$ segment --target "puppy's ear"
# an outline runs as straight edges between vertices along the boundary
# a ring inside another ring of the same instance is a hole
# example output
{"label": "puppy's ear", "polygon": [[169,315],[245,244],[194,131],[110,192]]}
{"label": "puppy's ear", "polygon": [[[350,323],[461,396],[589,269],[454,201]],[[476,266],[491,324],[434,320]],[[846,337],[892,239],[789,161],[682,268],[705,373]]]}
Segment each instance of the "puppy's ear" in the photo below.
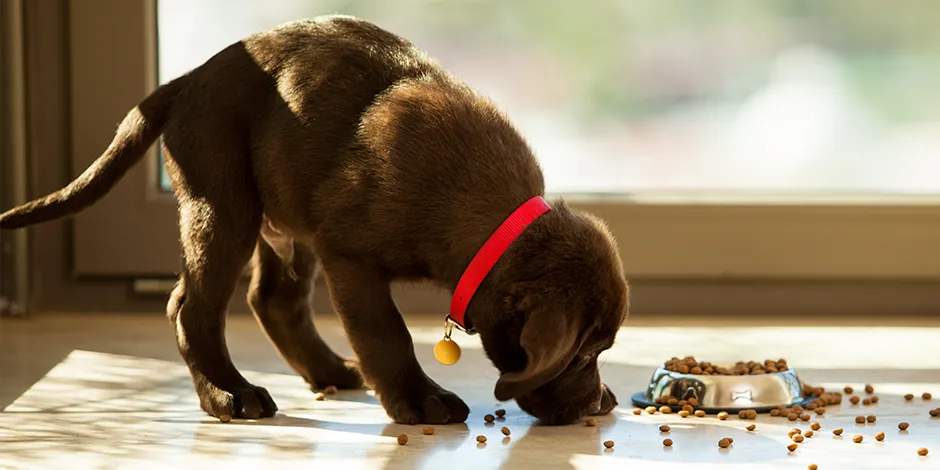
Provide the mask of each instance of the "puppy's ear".
{"label": "puppy's ear", "polygon": [[558,376],[567,366],[571,360],[579,341],[580,322],[575,312],[567,312],[553,305],[545,306],[533,306],[532,291],[522,294],[511,294],[512,302],[527,309],[526,318],[520,337],[520,344],[528,357],[524,370],[502,374],[496,383],[495,396],[499,401],[507,401],[530,392],[543,385]]}

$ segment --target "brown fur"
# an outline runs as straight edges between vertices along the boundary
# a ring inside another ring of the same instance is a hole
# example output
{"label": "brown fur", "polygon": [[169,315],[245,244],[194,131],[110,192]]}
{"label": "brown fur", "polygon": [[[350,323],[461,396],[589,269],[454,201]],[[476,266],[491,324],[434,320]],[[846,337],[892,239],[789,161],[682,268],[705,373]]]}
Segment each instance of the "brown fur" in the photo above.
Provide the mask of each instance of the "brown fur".
{"label": "brown fur", "polygon": [[[388,288],[395,280],[429,280],[452,291],[467,264],[490,234],[522,202],[545,191],[542,174],[526,142],[495,107],[441,69],[408,42],[369,23],[348,17],[335,16],[291,23],[233,44],[188,74],[159,88],[126,117],[108,150],[85,173],[61,191],[0,215],[1,228],[16,228],[71,214],[102,198],[162,132],[169,173],[179,205],[184,270],[166,308],[182,355],[190,369],[203,409],[211,415],[254,418],[274,415],[277,407],[266,391],[245,381],[230,360],[224,338],[225,309],[243,266],[255,257],[249,304],[270,339],[287,361],[313,386],[359,387],[363,377],[376,391],[389,415],[400,423],[446,423],[466,420],[468,406],[425,375],[414,356],[412,341]],[[602,223],[555,200],[550,211],[527,228],[488,275],[469,306],[468,319],[480,333],[487,354],[502,374],[494,390],[499,400],[516,399],[522,408],[549,424],[569,423],[588,413],[608,413],[617,401],[600,380],[596,355],[610,347],[628,309],[628,290],[611,236]],[[358,358],[358,364],[337,355],[319,338],[310,315],[311,282],[318,268],[324,271],[332,300]]]}

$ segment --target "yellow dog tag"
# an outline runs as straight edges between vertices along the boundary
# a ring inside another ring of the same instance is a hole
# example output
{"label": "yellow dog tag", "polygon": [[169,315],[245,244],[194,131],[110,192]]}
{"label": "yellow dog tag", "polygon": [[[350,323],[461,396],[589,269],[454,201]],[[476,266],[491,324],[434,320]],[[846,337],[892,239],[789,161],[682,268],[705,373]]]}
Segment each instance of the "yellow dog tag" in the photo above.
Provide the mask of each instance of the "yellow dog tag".
{"label": "yellow dog tag", "polygon": [[461,353],[459,345],[451,339],[451,334],[453,326],[449,319],[445,321],[444,338],[436,343],[433,349],[433,353],[436,360],[443,365],[453,365],[460,359]]}

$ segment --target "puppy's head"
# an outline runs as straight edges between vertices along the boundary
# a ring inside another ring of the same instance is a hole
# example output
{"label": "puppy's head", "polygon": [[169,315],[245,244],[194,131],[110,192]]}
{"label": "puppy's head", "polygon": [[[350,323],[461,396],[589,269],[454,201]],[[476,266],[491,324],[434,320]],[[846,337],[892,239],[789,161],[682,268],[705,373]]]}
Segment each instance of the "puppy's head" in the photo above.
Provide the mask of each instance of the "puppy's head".
{"label": "puppy's head", "polygon": [[490,286],[471,313],[487,354],[501,373],[495,389],[496,398],[502,401],[515,399],[521,408],[546,424],[567,424],[589,414],[606,414],[617,405],[616,397],[601,381],[598,368],[598,355],[612,346],[618,329],[628,313],[629,295],[618,252],[604,224],[590,216],[574,213],[561,202],[556,202],[552,210],[531,226],[517,239],[493,272]]}

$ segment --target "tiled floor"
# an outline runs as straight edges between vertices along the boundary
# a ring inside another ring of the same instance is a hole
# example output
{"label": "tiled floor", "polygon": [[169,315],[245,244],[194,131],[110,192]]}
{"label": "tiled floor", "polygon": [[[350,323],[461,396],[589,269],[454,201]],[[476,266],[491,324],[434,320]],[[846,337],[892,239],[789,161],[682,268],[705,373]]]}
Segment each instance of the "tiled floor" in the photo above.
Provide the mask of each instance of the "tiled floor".
{"label": "tiled floor", "polygon": [[[713,468],[804,468],[816,462],[820,469],[940,469],[940,418],[930,418],[926,410],[940,406],[940,320],[893,321],[895,327],[821,325],[820,319],[804,320],[808,327],[745,326],[737,320],[670,319],[671,327],[631,318],[605,360],[602,374],[622,402],[612,415],[600,418],[597,426],[541,427],[510,403],[498,404],[491,390],[497,375],[480,350],[478,339],[457,334],[465,357],[451,368],[435,364],[429,351],[441,333],[440,318],[410,318],[419,358],[431,376],[466,400],[473,411],[465,425],[437,426],[434,436],[423,436],[419,426],[392,425],[368,391],[342,392],[319,402],[278,356],[249,317],[236,315],[229,320],[229,342],[234,360],[249,379],[268,388],[281,409],[275,419],[222,424],[200,412],[187,371],[177,355],[169,325],[162,316],[78,315],[43,315],[30,320],[3,320],[0,330],[0,468],[299,468],[474,469],[497,468],[586,469],[609,468],[692,469]],[[642,388],[656,364],[671,356],[688,354],[713,362],[784,357],[810,383],[833,387],[873,383],[882,401],[871,407],[834,406],[819,420],[823,433],[807,440],[794,454],[786,452],[787,432],[795,423],[765,416],[758,418],[755,433],[743,429],[750,421],[719,421],[713,417],[682,419],[675,415],[633,416],[627,397]],[[340,351],[349,352],[336,322],[323,319],[319,327]],[[481,418],[499,407],[508,409],[506,420],[488,426]],[[658,426],[668,422],[675,447],[664,449]],[[905,402],[901,395],[929,391],[937,398]],[[855,415],[878,415],[876,424],[855,425]],[[731,449],[719,449],[716,442],[727,435],[735,439]],[[398,446],[395,437],[403,432],[410,436],[407,446]],[[926,458],[915,455],[918,447],[927,447],[934,453]],[[907,433],[896,429],[900,420],[912,423]],[[850,442],[855,433],[866,437],[862,445]],[[872,438],[880,430],[887,434],[884,443]],[[830,431],[839,426],[846,432],[835,438]],[[605,440],[616,441],[612,451],[602,447]],[[485,445],[474,440],[481,433],[489,439]],[[803,320],[786,319],[787,325],[802,324]],[[499,431],[504,426],[512,431],[508,438]]]}

